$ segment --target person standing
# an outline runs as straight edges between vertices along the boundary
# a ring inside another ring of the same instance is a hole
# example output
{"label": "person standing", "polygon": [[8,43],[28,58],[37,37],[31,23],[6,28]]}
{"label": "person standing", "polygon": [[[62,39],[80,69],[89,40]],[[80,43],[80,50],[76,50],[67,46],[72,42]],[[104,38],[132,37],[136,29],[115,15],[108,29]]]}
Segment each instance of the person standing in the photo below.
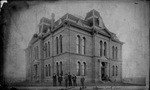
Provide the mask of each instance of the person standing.
{"label": "person standing", "polygon": [[68,76],[66,72],[64,79],[65,79],[65,85],[67,89],[68,83]]}
{"label": "person standing", "polygon": [[84,76],[82,76],[80,81],[81,81],[82,88],[84,88],[84,84],[85,80]]}
{"label": "person standing", "polygon": [[62,80],[62,78],[61,73],[58,77],[59,86],[61,86]]}
{"label": "person standing", "polygon": [[76,86],[77,86],[76,80],[77,78],[73,73],[72,81],[73,79],[73,85]]}
{"label": "person standing", "polygon": [[72,86],[72,76],[70,75],[70,71],[68,75],[69,82],[69,86]]}
{"label": "person standing", "polygon": [[53,75],[53,86],[56,86],[57,84],[57,77],[55,73]]}

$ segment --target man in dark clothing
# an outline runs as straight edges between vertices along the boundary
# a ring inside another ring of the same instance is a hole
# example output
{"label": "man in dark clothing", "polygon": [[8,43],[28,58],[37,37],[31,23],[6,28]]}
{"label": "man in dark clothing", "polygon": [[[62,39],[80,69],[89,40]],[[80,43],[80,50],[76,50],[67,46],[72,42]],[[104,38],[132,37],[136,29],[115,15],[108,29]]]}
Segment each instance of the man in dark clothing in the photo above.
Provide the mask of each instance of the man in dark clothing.
{"label": "man in dark clothing", "polygon": [[68,83],[68,77],[67,72],[64,77],[65,81],[65,85],[67,89]]}
{"label": "man in dark clothing", "polygon": [[57,84],[57,77],[55,73],[54,72],[53,79],[53,86],[56,86]]}
{"label": "man in dark clothing", "polygon": [[84,88],[84,83],[85,79],[84,76],[82,76],[80,81],[81,81],[82,88]]}
{"label": "man in dark clothing", "polygon": [[76,86],[77,86],[76,80],[77,78],[73,73],[72,81],[73,79],[73,85]]}
{"label": "man in dark clothing", "polygon": [[69,86],[72,86],[72,76],[71,76],[69,71],[68,78],[69,82]]}
{"label": "man in dark clothing", "polygon": [[62,78],[61,73],[58,77],[59,86],[61,86]]}

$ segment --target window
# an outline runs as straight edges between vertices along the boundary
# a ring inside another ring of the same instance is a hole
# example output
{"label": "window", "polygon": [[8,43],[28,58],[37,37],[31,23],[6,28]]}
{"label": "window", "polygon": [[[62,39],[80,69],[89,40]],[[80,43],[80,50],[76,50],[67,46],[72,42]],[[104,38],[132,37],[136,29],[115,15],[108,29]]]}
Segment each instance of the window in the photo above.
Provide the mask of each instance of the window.
{"label": "window", "polygon": [[45,43],[45,55],[47,59],[47,43]]}
{"label": "window", "polygon": [[60,62],[60,74],[63,75],[62,64],[62,62]]}
{"label": "window", "polygon": [[81,64],[78,60],[77,67],[77,75],[80,76],[81,66]]}
{"label": "window", "polygon": [[118,74],[118,67],[116,65],[116,77]]}
{"label": "window", "polygon": [[35,54],[34,59],[36,59],[36,48],[34,46],[34,56]]}
{"label": "window", "polygon": [[112,48],[112,57],[114,60],[114,45]]}
{"label": "window", "polygon": [[87,63],[83,62],[83,75],[86,75],[86,64]]}
{"label": "window", "polygon": [[58,54],[59,53],[58,48],[58,37],[56,37],[56,53]]}
{"label": "window", "polygon": [[56,65],[57,75],[59,75],[59,65],[57,61]]}
{"label": "window", "polygon": [[50,58],[50,42],[48,42],[48,54]]}
{"label": "window", "polygon": [[116,46],[116,61],[118,56],[118,50]]}
{"label": "window", "polygon": [[76,49],[77,53],[80,53],[80,37],[81,36],[77,35],[76,44]]}
{"label": "window", "polygon": [[37,77],[37,67],[38,69],[37,64],[34,65],[35,69],[35,77]]}
{"label": "window", "polygon": [[114,76],[114,69],[115,67],[113,65],[112,76]]}
{"label": "window", "polygon": [[45,68],[46,72],[46,78],[48,75],[48,68],[47,64]]}
{"label": "window", "polygon": [[96,18],[95,21],[95,23],[98,27],[99,25],[99,18]]}
{"label": "window", "polygon": [[37,59],[39,59],[39,49],[37,45]]}
{"label": "window", "polygon": [[51,67],[49,63],[48,66],[48,70],[49,68],[48,73],[49,71],[49,76],[51,76]]}
{"label": "window", "polygon": [[100,41],[100,56],[102,56],[102,41]]}
{"label": "window", "polygon": [[82,44],[82,54],[85,54],[86,46],[86,39],[87,38],[83,37]]}
{"label": "window", "polygon": [[104,55],[106,58],[107,54],[107,44],[108,43],[104,42]]}
{"label": "window", "polygon": [[60,53],[62,53],[62,35],[60,35],[59,39],[60,37]]}

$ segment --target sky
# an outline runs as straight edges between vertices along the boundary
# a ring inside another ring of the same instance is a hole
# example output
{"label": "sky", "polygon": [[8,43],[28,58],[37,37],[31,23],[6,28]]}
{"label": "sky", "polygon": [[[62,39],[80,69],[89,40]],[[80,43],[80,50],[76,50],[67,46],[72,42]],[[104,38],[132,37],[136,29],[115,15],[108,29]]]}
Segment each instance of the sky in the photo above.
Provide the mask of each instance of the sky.
{"label": "sky", "polygon": [[148,4],[145,2],[140,1],[136,2],[134,1],[130,2],[120,1],[60,1],[56,2],[50,2],[30,3],[30,4],[29,8],[25,8],[14,12],[11,19],[11,23],[10,30],[11,32],[9,42],[6,50],[5,61],[5,66],[4,71],[5,77],[10,78],[25,78],[26,72],[25,67],[26,69],[25,62],[26,64],[25,51],[23,51],[27,48],[28,44],[31,39],[33,35],[33,34],[38,32],[38,25],[41,18],[44,17],[51,18],[51,14],[54,13],[55,15],[55,19],[57,20],[65,14],[68,13],[77,16],[81,18],[85,18],[87,12],[88,12],[93,9],[97,10],[100,14],[106,27],[112,32],[116,34],[120,40],[124,43],[122,51],[122,61],[123,59],[122,65],[123,69],[122,72],[123,78],[132,77],[145,77],[148,75],[149,67],[149,21],[148,23],[149,17],[149,13]]}

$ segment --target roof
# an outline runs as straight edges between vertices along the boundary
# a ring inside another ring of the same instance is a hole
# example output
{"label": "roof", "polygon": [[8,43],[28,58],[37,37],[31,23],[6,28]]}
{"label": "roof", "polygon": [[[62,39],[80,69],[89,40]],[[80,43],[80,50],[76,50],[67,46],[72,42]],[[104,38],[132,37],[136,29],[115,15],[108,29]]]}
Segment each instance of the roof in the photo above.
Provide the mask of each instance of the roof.
{"label": "roof", "polygon": [[86,14],[85,20],[94,15],[98,17],[100,17],[100,16],[99,12],[94,9],[90,11]]}
{"label": "roof", "polygon": [[51,20],[45,17],[42,17],[40,21],[41,24],[43,22],[51,25]]}
{"label": "roof", "polygon": [[[94,9],[90,11],[89,11],[86,16],[85,20],[82,19],[75,16],[71,14],[67,13],[55,22],[54,23],[54,29],[51,30],[52,33],[53,31],[54,32],[59,28],[64,25],[62,24],[66,22],[70,23],[70,25],[74,26],[88,32],[92,32],[90,33],[94,32],[92,31],[93,29],[91,28],[94,28],[90,26],[90,21],[87,21],[86,19],[93,15],[94,15],[101,18],[102,19],[99,13],[99,12]],[[122,43],[115,34],[109,31],[105,26],[105,24],[103,28],[99,26],[95,28],[97,32],[101,34],[109,37],[114,41],[121,43]],[[49,25],[50,27],[52,23],[52,19],[47,19],[49,18],[42,17],[42,19],[40,21],[41,24],[43,22]],[[43,34],[39,35],[38,34],[36,38],[36,34],[35,33],[31,40],[29,44],[30,47],[30,43],[31,44],[38,39],[37,37],[39,37]],[[47,33],[51,33],[49,32],[46,33],[45,34],[44,32],[43,37],[45,37],[50,34]],[[103,21],[102,22],[103,24]]]}

